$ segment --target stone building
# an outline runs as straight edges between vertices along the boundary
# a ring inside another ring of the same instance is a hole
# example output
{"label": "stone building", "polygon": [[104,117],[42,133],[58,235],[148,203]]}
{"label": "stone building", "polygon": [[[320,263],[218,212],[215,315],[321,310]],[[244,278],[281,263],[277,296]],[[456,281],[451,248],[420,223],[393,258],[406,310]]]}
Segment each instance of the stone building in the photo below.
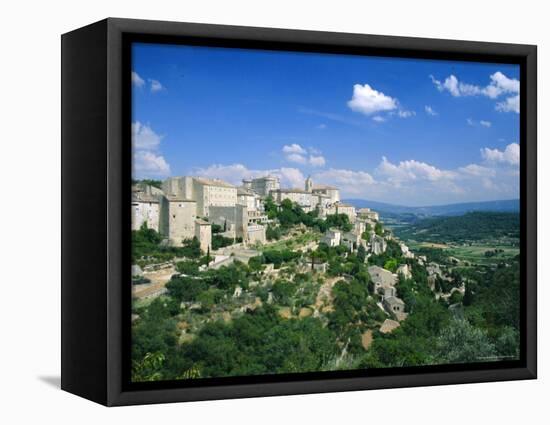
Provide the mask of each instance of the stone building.
{"label": "stone building", "polygon": [[412,274],[409,265],[405,264],[402,264],[398,267],[397,271],[397,275],[402,274],[405,279],[409,279],[412,278]]}
{"label": "stone building", "polygon": [[296,203],[306,211],[314,209],[316,205],[313,205],[312,198],[312,194],[302,189],[296,188],[292,188],[288,189],[279,189],[271,191],[271,195],[276,203],[280,204],[283,200],[287,199],[295,203]]}
{"label": "stone building", "polygon": [[140,192],[157,197],[162,196],[164,195],[164,191],[154,186],[141,182],[140,182],[133,185],[132,186],[132,192]]}
{"label": "stone building", "polygon": [[354,222],[353,232],[360,236],[366,231],[366,223],[364,220],[360,219],[356,219],[355,224]]}
{"label": "stone building", "polygon": [[163,181],[162,185],[162,189],[165,195],[169,195],[178,196],[187,199],[193,199],[193,178],[190,176],[183,176],[179,177],[170,177]]}
{"label": "stone building", "polygon": [[405,303],[399,298],[395,296],[384,297],[383,303],[385,308],[389,311],[394,314],[399,321],[403,320],[406,316],[405,309]]}
{"label": "stone building", "polygon": [[311,177],[312,176],[308,176],[308,177],[305,181],[305,188],[304,188],[306,192],[311,193],[313,192],[313,183]]}
{"label": "stone building", "polygon": [[356,212],[355,207],[349,204],[337,202],[338,203],[333,204],[328,208],[326,210],[326,215],[339,214],[344,214],[348,216],[350,223],[354,223],[356,219]]}
{"label": "stone building", "polygon": [[204,178],[193,178],[193,189],[194,193],[192,199],[197,200],[197,212],[199,216],[209,217],[209,207],[230,207],[237,204],[237,188],[234,186],[221,180],[208,179]]}
{"label": "stone building", "polygon": [[212,239],[211,224],[205,220],[199,219],[195,219],[195,236],[199,242],[201,251],[204,253],[208,252],[211,247]]}
{"label": "stone building", "polygon": [[321,239],[321,242],[324,243],[330,247],[332,247],[339,246],[341,242],[341,238],[342,232],[338,229],[330,229],[325,232]]}
{"label": "stone building", "polygon": [[335,187],[327,185],[316,185],[312,187],[312,193],[317,194],[321,194],[328,195],[330,198],[330,203],[334,204],[332,203],[340,202],[340,196],[339,189]]}
{"label": "stone building", "polygon": [[357,212],[358,217],[372,221],[379,221],[379,215],[377,212],[373,211],[369,208],[364,207],[366,208],[360,208]]}
{"label": "stone building", "polygon": [[397,279],[395,275],[389,271],[381,267],[377,266],[369,266],[368,269],[369,274],[374,285],[375,292],[383,293],[385,288],[391,287],[392,288],[396,285]]}
{"label": "stone building", "polygon": [[266,242],[266,227],[262,225],[252,224],[253,225],[248,225],[247,230],[247,237],[246,241],[250,244],[260,243],[263,244]]}
{"label": "stone building", "polygon": [[387,243],[384,238],[374,233],[372,233],[370,240],[370,248],[372,253],[376,255],[379,255],[385,252],[387,248]]}
{"label": "stone building", "polygon": [[310,196],[312,196],[312,201],[313,205],[317,207],[319,210],[319,215],[321,218],[325,218],[327,213],[327,209],[329,209],[331,204],[331,200],[330,196],[322,193],[314,193]]}
{"label": "stone building", "polygon": [[225,206],[211,206],[209,219],[211,223],[220,225],[228,231],[234,232],[235,237],[247,239],[248,215],[248,208],[244,205],[237,204],[231,207]]}
{"label": "stone building", "polygon": [[163,190],[165,194],[178,196],[196,201],[197,205],[197,215],[203,217],[209,217],[209,208],[212,206],[234,206],[237,202],[237,187],[218,179],[211,179],[199,177],[182,176],[184,177],[174,177],[167,179],[163,182]]}
{"label": "stone building", "polygon": [[176,246],[182,246],[183,241],[187,239],[192,239],[195,235],[196,203],[194,200],[186,199],[181,196],[175,195],[167,195],[162,198],[160,226],[160,232],[168,241],[169,245]]}
{"label": "stone building", "polygon": [[225,207],[211,206],[209,219],[211,223],[217,224],[223,227],[237,238],[242,238],[244,242],[252,244],[258,242],[265,243],[266,239],[266,226],[262,224],[268,221],[267,216],[259,210],[248,211],[247,206],[238,204],[232,207]]}
{"label": "stone building", "polygon": [[270,221],[267,215],[264,211],[258,210],[251,210],[253,211],[248,210],[248,223],[251,224],[261,224],[265,225],[266,224]]}
{"label": "stone building", "polygon": [[414,258],[414,253],[409,250],[408,246],[403,243],[400,243],[400,248],[404,257],[407,258]]}
{"label": "stone building", "polygon": [[260,210],[261,206],[261,201],[260,197],[256,193],[249,189],[241,188],[237,188],[237,202],[238,204],[246,206],[249,212],[254,211]]}
{"label": "stone building", "polygon": [[351,252],[355,252],[359,247],[361,245],[365,246],[364,245],[364,241],[361,239],[361,235],[353,231],[349,232],[344,232],[342,235],[341,240],[341,244],[345,245]]}
{"label": "stone building", "polygon": [[158,232],[160,223],[160,206],[159,197],[142,192],[132,192],[132,230],[139,230],[145,222],[147,228],[152,229]]}
{"label": "stone building", "polygon": [[261,197],[265,197],[269,196],[270,192],[276,190],[280,189],[280,183],[278,177],[268,175],[264,177],[247,180],[243,180],[243,184],[245,187],[250,189]]}

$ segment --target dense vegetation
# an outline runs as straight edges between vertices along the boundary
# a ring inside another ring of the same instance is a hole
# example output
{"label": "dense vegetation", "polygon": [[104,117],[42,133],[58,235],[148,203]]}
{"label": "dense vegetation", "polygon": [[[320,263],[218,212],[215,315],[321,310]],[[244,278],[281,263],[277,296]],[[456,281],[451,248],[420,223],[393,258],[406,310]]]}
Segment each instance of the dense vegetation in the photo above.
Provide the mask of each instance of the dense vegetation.
{"label": "dense vegetation", "polygon": [[[163,247],[157,233],[145,227],[133,233],[135,262],[186,257],[176,264],[177,272],[166,285],[167,293],[149,303],[134,306],[133,312],[137,317],[133,325],[132,342],[133,380],[186,379],[363,368],[377,368],[488,361],[515,358],[519,356],[519,257],[500,261],[493,266],[460,264],[440,249],[426,248],[421,252],[441,266],[446,277],[437,276],[432,291],[426,267],[415,260],[403,256],[398,242],[389,237],[384,254],[367,256],[363,248],[351,253],[344,246],[330,247],[322,243],[315,248],[303,252],[286,248],[286,241],[266,248],[246,264],[236,261],[229,266],[201,271],[209,258],[201,253],[196,240],[190,240],[181,248]],[[408,317],[392,333],[383,334],[378,330],[386,318],[396,319],[393,314],[383,311],[377,303],[381,301],[368,272],[369,265],[378,265],[394,272],[402,264],[408,264],[412,273],[409,279],[400,274],[396,286],[397,296],[403,300]],[[275,240],[299,227],[317,231],[330,227],[349,228],[347,216],[341,214],[321,221],[314,212],[305,214],[301,208],[285,202],[279,207],[267,202],[268,214],[281,224],[268,230]],[[465,221],[481,224],[494,213],[475,213],[456,221],[459,217],[440,219],[425,228],[426,232],[443,232],[449,240],[457,241],[464,237],[464,226],[470,229],[470,239],[477,232],[488,238],[514,235],[513,214],[503,214],[491,227],[474,230]],[[321,289],[330,278],[332,282],[330,300],[319,304]],[[366,332],[371,332],[374,339],[367,350],[361,339]],[[327,271],[319,274],[313,270],[313,264],[328,263]],[[266,278],[267,264],[273,269],[275,277]],[[385,234],[384,226],[378,225],[374,230],[381,235]],[[496,250],[487,250],[489,258],[500,253]],[[221,228],[216,228],[214,235],[221,238]],[[466,287],[464,294],[456,289]]]}
{"label": "dense vegetation", "polygon": [[[267,198],[264,205],[266,213],[270,219],[277,219],[283,232],[294,226],[302,224],[309,228],[313,228],[323,233],[330,228],[338,228],[349,232],[352,228],[349,218],[346,214],[332,214],[323,219],[318,218],[319,210],[314,210],[307,213],[297,204],[292,202],[288,199],[283,200],[280,205],[276,205],[271,198]],[[273,234],[274,228],[268,228],[268,239],[279,239]]]}
{"label": "dense vegetation", "polygon": [[132,231],[132,260],[133,264],[144,265],[153,262],[160,262],[172,260],[173,258],[180,257],[197,258],[201,256],[200,244],[196,238],[185,241],[183,247],[175,247],[165,246],[161,244],[162,238],[160,234],[152,229],[148,229],[145,222],[140,229],[136,231]]}
{"label": "dense vegetation", "polygon": [[460,216],[440,217],[421,220],[410,226],[395,229],[395,233],[402,239],[413,239],[419,241],[439,242],[446,243],[453,242],[458,243],[491,239],[508,238],[519,238],[519,213],[491,212],[472,212]]}

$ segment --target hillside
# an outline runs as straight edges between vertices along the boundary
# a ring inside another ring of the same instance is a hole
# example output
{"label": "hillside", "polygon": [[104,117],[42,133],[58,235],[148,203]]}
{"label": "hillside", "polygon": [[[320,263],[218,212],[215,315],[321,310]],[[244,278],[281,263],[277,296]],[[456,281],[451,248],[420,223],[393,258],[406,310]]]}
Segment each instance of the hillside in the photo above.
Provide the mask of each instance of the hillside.
{"label": "hillside", "polygon": [[402,239],[406,240],[410,239],[418,241],[443,242],[442,243],[488,240],[492,240],[504,238],[519,238],[519,214],[506,212],[472,212],[459,216],[437,217],[422,219],[411,225],[395,229],[395,233]]}

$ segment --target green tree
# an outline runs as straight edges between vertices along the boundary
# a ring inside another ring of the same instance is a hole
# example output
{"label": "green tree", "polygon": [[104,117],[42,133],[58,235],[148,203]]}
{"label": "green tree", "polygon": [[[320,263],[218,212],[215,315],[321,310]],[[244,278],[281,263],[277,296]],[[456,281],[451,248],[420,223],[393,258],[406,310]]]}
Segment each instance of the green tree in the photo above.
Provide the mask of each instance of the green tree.
{"label": "green tree", "polygon": [[383,268],[392,272],[393,273],[395,273],[397,269],[398,265],[398,263],[396,259],[394,258],[389,258],[384,264]]}
{"label": "green tree", "polygon": [[437,363],[447,364],[448,363],[460,363],[479,362],[495,360],[496,350],[484,331],[471,325],[467,320],[461,319],[455,319],[450,322],[449,326],[443,329],[436,341],[434,360]]}
{"label": "green tree", "polygon": [[165,285],[170,295],[180,302],[191,302],[196,301],[199,294],[208,288],[204,280],[193,277],[185,277],[174,277]]}
{"label": "green tree", "polygon": [[364,263],[366,258],[366,251],[365,247],[361,244],[358,249],[357,252],[357,259],[360,263]]}

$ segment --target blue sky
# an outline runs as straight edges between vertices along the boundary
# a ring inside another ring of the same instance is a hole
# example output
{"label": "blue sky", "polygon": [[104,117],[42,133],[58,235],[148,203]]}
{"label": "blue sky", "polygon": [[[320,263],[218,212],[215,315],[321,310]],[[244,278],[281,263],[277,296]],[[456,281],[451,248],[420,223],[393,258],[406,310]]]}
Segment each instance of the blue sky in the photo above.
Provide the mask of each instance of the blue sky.
{"label": "blue sky", "polygon": [[136,178],[164,178],[170,175],[202,175],[221,178],[238,185],[241,179],[270,173],[280,176],[283,186],[303,186],[303,179],[311,174],[315,182],[340,186],[344,198],[360,198],[406,205],[432,205],[459,202],[517,198],[519,191],[519,67],[514,65],[437,61],[203,47],[135,44],[132,50],[134,174]]}

